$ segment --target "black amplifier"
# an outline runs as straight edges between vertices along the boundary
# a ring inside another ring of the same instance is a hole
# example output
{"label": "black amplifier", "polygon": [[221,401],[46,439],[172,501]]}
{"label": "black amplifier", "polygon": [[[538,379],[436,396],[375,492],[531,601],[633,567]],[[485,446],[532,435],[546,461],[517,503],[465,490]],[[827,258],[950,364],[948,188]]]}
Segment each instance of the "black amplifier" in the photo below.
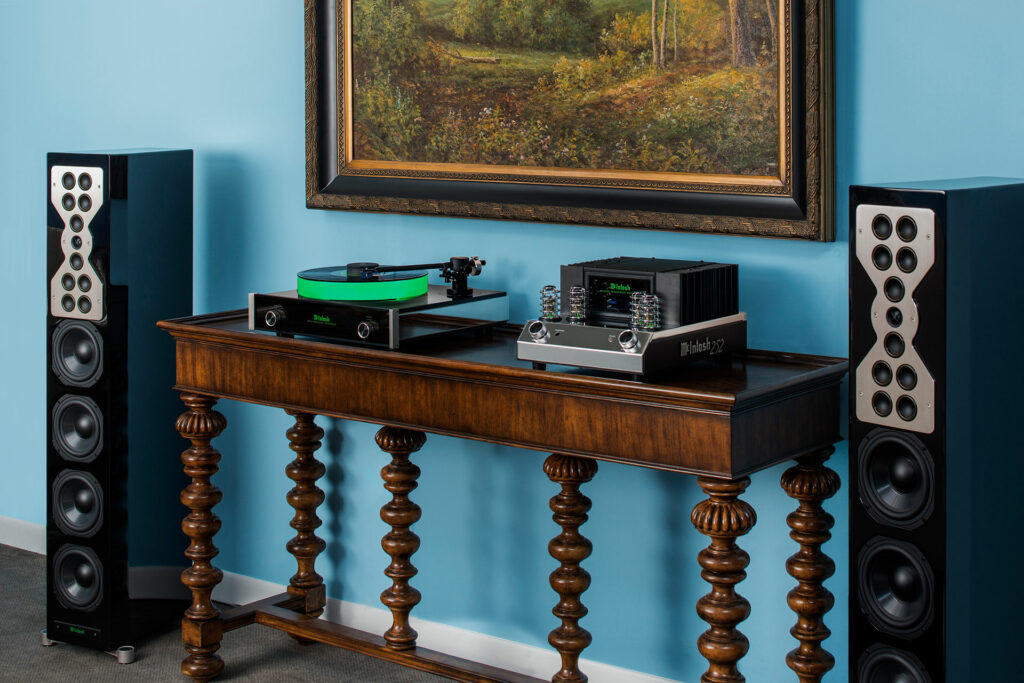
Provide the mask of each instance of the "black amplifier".
{"label": "black amplifier", "polygon": [[738,314],[738,265],[695,261],[631,257],[618,257],[565,265],[561,266],[561,314],[563,319],[570,319],[570,293],[573,287],[584,287],[587,293],[586,316],[589,324],[628,328],[631,318],[631,297],[637,293],[655,294],[660,302],[660,323],[663,328],[672,328]]}

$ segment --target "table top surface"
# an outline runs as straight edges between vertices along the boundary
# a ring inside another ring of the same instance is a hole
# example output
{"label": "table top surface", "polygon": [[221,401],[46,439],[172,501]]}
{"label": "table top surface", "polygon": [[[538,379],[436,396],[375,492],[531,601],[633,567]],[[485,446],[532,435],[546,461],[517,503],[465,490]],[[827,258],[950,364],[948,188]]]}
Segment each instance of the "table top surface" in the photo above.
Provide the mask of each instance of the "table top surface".
{"label": "table top surface", "polygon": [[272,333],[248,330],[247,311],[239,310],[163,321],[158,324],[175,337],[363,365],[378,365],[413,371],[425,369],[457,375],[469,370],[478,379],[528,380],[539,388],[551,387],[609,396],[629,397],[636,400],[648,399],[682,405],[711,406],[728,411],[741,410],[789,393],[806,391],[810,387],[839,382],[848,370],[848,361],[843,358],[754,350],[735,356],[727,362],[698,362],[655,377],[634,380],[627,375],[588,369],[551,365],[545,370],[534,370],[530,361],[516,359],[516,341],[521,327],[509,325],[494,328],[488,333],[471,333],[422,342],[408,349],[388,350],[363,347],[307,338],[284,338]]}

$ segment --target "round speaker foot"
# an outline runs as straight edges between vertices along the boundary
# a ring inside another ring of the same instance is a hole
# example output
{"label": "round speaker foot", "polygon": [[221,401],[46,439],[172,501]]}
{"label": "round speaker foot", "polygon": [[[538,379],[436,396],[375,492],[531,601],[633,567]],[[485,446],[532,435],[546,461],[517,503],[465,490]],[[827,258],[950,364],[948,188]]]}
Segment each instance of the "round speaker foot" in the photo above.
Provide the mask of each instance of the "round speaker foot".
{"label": "round speaker foot", "polygon": [[118,663],[124,665],[130,664],[136,662],[136,649],[132,646],[120,646],[115,651],[108,653],[116,657]]}

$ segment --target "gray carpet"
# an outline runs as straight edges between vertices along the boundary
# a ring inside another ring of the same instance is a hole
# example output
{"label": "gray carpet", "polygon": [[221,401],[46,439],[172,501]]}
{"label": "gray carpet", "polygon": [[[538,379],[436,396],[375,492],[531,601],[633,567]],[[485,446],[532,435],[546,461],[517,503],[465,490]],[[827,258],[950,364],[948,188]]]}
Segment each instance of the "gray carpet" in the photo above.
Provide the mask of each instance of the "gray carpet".
{"label": "gray carpet", "polygon": [[[175,629],[137,645],[137,662],[120,666],[112,656],[86,648],[67,645],[41,647],[39,632],[45,625],[45,558],[40,555],[0,545],[0,681],[16,681],[20,683],[68,682],[171,681],[179,683],[189,680],[178,672],[183,653],[179,630]],[[323,645],[302,646],[285,634],[256,624],[225,634],[220,653],[227,666],[218,681],[288,682],[433,683],[447,680],[337,648]]]}

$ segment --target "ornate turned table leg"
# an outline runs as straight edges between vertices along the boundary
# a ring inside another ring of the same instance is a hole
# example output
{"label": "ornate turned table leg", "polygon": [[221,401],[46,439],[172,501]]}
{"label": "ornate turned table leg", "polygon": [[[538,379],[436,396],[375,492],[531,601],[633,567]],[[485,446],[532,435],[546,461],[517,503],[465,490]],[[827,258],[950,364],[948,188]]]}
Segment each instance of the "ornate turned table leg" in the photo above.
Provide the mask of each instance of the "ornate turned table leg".
{"label": "ornate turned table leg", "polygon": [[191,541],[184,554],[193,562],[182,574],[182,583],[192,591],[192,605],[186,610],[182,623],[182,638],[187,654],[181,665],[182,673],[199,681],[208,681],[223,671],[224,663],[217,653],[222,636],[222,626],[219,612],[212,603],[212,590],[222,579],[222,572],[210,563],[219,552],[212,540],[221,527],[221,522],[211,509],[222,499],[222,492],[209,481],[217,471],[221,455],[209,442],[226,428],[226,420],[220,413],[212,410],[217,400],[211,397],[185,393],[180,397],[189,409],[176,420],[177,431],[193,445],[182,453],[184,472],[193,480],[182,492],[180,499],[191,511],[182,522],[182,529]]}
{"label": "ornate turned table leg", "polygon": [[590,585],[590,574],[579,565],[592,553],[592,543],[579,533],[579,527],[588,520],[587,514],[591,507],[591,500],[580,492],[580,485],[591,480],[599,467],[594,460],[553,453],[544,462],[543,469],[551,481],[561,485],[562,491],[549,500],[554,520],[563,531],[550,541],[548,547],[550,555],[562,564],[550,576],[550,585],[561,598],[551,612],[563,622],[549,634],[549,643],[561,654],[562,668],[552,678],[553,683],[585,683],[589,678],[578,669],[578,660],[581,653],[591,642],[591,634],[577,622],[589,612],[579,599]]}
{"label": "ornate turned table leg", "polygon": [[304,597],[303,612],[314,617],[322,614],[326,599],[325,589],[322,578],[315,570],[315,561],[318,555],[326,549],[326,541],[316,536],[315,531],[322,523],[317,514],[317,508],[325,500],[325,493],[315,484],[326,472],[325,466],[314,457],[320,447],[324,431],[314,423],[315,415],[292,411],[285,411],[295,418],[295,424],[287,431],[290,447],[296,454],[296,458],[286,467],[286,475],[296,483],[287,495],[287,501],[296,510],[290,525],[297,533],[286,545],[287,549],[297,560],[298,572],[291,577],[287,592]]}
{"label": "ornate turned table leg", "polygon": [[822,509],[822,502],[834,495],[840,488],[840,476],[823,464],[835,449],[829,448],[818,453],[797,459],[797,464],[782,475],[781,486],[789,496],[799,501],[798,509],[787,516],[787,523],[791,529],[790,537],[800,545],[800,550],[788,559],[786,565],[788,573],[799,582],[788,594],[788,604],[798,617],[796,625],[789,631],[801,644],[786,655],[787,664],[798,676],[800,683],[819,683],[824,675],[834,667],[834,657],[820,645],[831,633],[824,623],[823,617],[834,605],[833,595],[823,586],[823,582],[833,575],[835,567],[834,561],[821,551],[820,546],[832,537],[830,531],[834,523],[834,518]]}
{"label": "ornate turned table leg", "polygon": [[748,652],[749,644],[747,638],[735,627],[750,615],[750,603],[736,592],[734,587],[746,577],[745,569],[749,563],[749,555],[737,546],[736,539],[750,531],[756,522],[755,510],[738,496],[749,486],[749,478],[744,477],[733,481],[699,477],[697,481],[709,498],[695,505],[691,515],[691,521],[697,530],[711,539],[711,545],[699,553],[698,560],[702,568],[701,577],[712,585],[712,590],[697,602],[697,613],[711,627],[698,638],[698,650],[709,661],[709,668],[701,679],[703,683],[742,683],[746,678],[738,671],[737,662]]}
{"label": "ornate turned table leg", "polygon": [[383,521],[391,526],[392,530],[382,538],[382,547],[392,560],[384,573],[393,580],[393,585],[381,594],[381,601],[393,613],[393,625],[383,634],[388,648],[396,650],[407,650],[415,647],[417,632],[409,626],[408,618],[411,610],[422,599],[419,591],[409,585],[409,580],[418,572],[409,559],[419,549],[420,539],[409,527],[421,517],[421,509],[407,497],[417,486],[420,469],[410,461],[410,454],[420,449],[425,442],[425,435],[421,432],[384,425],[376,434],[376,441],[380,448],[392,456],[391,462],[381,470],[385,488],[393,494],[393,499],[382,507],[380,514]]}

